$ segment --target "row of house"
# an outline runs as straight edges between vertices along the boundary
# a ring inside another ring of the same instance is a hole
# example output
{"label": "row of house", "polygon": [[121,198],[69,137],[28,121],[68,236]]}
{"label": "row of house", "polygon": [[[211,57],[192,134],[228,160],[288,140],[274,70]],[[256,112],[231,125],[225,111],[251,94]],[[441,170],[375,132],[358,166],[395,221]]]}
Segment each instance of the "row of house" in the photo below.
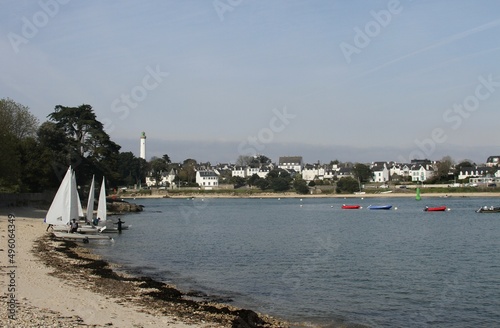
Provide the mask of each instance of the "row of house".
{"label": "row of house", "polygon": [[[208,163],[201,163],[196,168],[196,183],[203,189],[213,189],[219,187],[219,179],[223,173],[227,176],[247,178],[256,175],[264,179],[269,172],[276,168],[287,170],[292,175],[300,174],[305,181],[321,180],[330,180],[335,178],[354,177],[352,166],[333,164],[304,164],[301,156],[291,156],[289,157],[280,157],[277,165],[273,163],[258,166],[238,166],[230,164],[220,164],[213,166]],[[410,180],[414,182],[424,182],[435,174],[437,162],[426,160],[414,160],[409,163],[383,162],[372,162],[369,166],[372,172],[372,182],[384,184],[390,181]],[[500,156],[489,156],[486,166],[478,167],[465,167],[461,169],[458,179],[463,180],[469,179],[472,183],[487,183],[500,181],[500,171],[491,170],[500,164]],[[172,170],[162,175],[161,181],[156,182],[153,177],[146,177],[147,186],[176,186],[177,171]]]}

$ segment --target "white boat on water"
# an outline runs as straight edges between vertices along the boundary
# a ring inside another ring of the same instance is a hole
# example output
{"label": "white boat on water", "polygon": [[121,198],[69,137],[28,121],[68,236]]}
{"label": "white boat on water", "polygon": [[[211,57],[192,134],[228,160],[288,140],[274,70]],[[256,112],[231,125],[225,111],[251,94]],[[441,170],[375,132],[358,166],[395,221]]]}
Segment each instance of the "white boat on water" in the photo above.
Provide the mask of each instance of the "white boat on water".
{"label": "white boat on water", "polygon": [[71,220],[79,218],[80,214],[83,215],[76,185],[76,180],[70,165],[63,179],[48,211],[44,223],[51,225],[54,230],[53,233],[57,238],[82,240],[83,241],[87,241],[90,239],[99,239],[110,240],[109,236],[99,235],[91,235],[94,236],[89,239],[90,235],[76,232],[77,233],[69,233],[68,231]]}

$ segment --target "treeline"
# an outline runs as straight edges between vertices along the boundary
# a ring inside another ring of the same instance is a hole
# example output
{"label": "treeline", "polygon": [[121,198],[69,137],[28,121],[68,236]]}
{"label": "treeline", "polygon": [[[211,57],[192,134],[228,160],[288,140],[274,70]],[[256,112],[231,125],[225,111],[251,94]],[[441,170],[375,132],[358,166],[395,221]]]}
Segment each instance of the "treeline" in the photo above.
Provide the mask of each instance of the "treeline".
{"label": "treeline", "polygon": [[148,163],[143,159],[135,157],[131,152],[120,152],[120,146],[111,140],[108,134],[104,131],[102,123],[98,121],[90,105],[83,105],[76,107],[55,106],[54,111],[47,116],[47,121],[40,124],[39,120],[29,112],[29,108],[10,99],[0,99],[0,169],[0,192],[5,193],[30,192],[41,192],[57,188],[69,165],[75,170],[78,186],[88,186],[93,174],[98,182],[104,175],[110,187],[143,182],[148,170]]}

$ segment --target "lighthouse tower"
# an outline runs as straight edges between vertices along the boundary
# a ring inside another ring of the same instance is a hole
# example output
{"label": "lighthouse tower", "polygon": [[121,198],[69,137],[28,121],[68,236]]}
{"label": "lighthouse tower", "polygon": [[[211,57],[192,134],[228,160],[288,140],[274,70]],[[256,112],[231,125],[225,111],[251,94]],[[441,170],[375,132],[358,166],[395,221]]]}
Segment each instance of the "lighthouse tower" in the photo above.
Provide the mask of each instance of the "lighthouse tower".
{"label": "lighthouse tower", "polygon": [[145,132],[142,132],[141,138],[140,141],[140,158],[145,159],[146,159],[146,137]]}

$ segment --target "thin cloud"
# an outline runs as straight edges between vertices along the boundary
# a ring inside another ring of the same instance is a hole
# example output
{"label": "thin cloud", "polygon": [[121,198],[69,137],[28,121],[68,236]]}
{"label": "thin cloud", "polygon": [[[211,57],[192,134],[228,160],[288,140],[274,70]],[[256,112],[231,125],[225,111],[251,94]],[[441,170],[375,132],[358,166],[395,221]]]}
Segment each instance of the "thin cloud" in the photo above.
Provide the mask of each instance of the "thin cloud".
{"label": "thin cloud", "polygon": [[489,29],[494,28],[500,25],[500,19],[498,19],[482,25],[460,33],[453,35],[442,40],[436,43],[413,52],[402,56],[385,63],[367,71],[355,78],[370,74],[381,69],[414,56],[425,52],[454,42],[463,39],[472,35]]}

